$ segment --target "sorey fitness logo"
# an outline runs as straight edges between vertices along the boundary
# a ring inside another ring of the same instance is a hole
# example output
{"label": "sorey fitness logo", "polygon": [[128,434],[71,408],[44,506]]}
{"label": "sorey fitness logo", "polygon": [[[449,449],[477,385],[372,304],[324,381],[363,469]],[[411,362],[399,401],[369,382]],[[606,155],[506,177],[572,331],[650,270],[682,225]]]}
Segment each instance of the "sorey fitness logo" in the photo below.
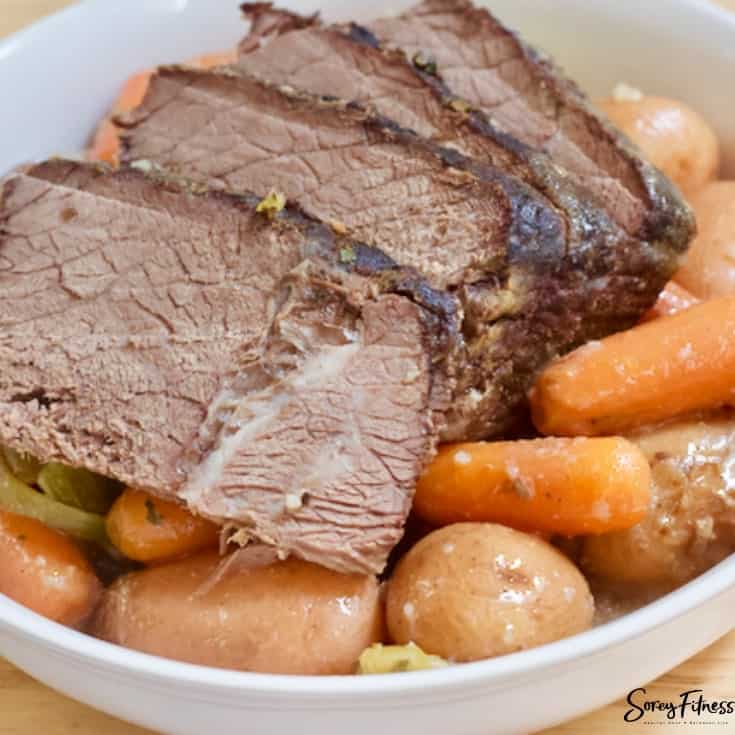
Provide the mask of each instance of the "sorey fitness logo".
{"label": "sorey fitness logo", "polygon": [[625,722],[630,723],[690,725],[718,725],[735,728],[735,700],[725,699],[708,699],[700,688],[681,692],[677,700],[670,701],[647,698],[646,688],[636,688],[629,693],[626,700],[629,706],[624,715]]}

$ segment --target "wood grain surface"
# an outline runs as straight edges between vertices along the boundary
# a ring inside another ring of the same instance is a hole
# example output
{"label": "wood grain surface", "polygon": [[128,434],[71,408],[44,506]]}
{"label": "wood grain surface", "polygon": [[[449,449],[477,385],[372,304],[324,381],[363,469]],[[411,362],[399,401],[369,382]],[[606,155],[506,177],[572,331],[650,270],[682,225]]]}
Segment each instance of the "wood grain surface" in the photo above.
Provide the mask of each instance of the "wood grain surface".
{"label": "wood grain surface", "polygon": [[[146,731],[111,718],[70,700],[37,683],[0,658],[0,734],[5,735],[123,735],[146,735]],[[735,632],[647,687],[647,697],[652,699],[671,700],[684,690],[699,688],[705,690],[708,698],[735,698]],[[640,735],[650,733],[655,724],[626,724],[622,718],[627,706],[623,701],[565,725],[546,731],[542,735],[611,735],[615,734]],[[0,38],[51,12],[72,4],[72,0],[0,0]],[[732,727],[700,726],[691,725],[676,727],[687,732],[707,732],[713,735],[735,731],[735,722],[731,718]],[[718,4],[735,10],[735,0],[718,0]]]}

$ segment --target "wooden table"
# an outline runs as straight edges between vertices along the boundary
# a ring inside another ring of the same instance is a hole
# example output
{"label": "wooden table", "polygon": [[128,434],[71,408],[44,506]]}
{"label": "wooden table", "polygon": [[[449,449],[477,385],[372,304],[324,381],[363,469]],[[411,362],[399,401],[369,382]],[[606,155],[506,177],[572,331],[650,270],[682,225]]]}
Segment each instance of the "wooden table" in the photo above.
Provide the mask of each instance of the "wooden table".
{"label": "wooden table", "polygon": [[[71,732],[81,735],[145,735],[145,731],[118,721],[72,701],[34,681],[4,661],[0,659],[0,735],[67,735]],[[647,695],[652,699],[673,700],[685,689],[701,688],[705,690],[708,698],[735,698],[735,632],[649,686]],[[652,726],[624,724],[622,717],[627,705],[620,702],[561,727],[547,731],[542,735],[609,735],[620,733],[635,735],[650,731]],[[71,4],[71,0],[0,0],[0,38],[45,14]],[[687,726],[687,732],[699,730],[711,733],[725,733],[725,728]],[[735,0],[718,0],[721,5],[735,9]],[[735,730],[735,720],[731,720],[733,728],[731,732]]]}

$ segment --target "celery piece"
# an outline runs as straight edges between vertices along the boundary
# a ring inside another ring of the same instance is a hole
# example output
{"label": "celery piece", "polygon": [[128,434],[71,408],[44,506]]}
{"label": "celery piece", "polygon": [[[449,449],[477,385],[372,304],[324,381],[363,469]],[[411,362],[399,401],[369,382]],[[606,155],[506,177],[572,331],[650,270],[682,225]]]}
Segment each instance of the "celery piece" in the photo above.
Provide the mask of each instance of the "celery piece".
{"label": "celery piece", "polygon": [[371,645],[360,655],[357,674],[381,674],[425,670],[445,667],[449,665],[447,661],[438,656],[427,654],[419,647],[412,642],[406,645],[393,645],[385,646],[379,643]]}
{"label": "celery piece", "polygon": [[104,517],[63,504],[35,490],[15,477],[4,462],[0,461],[0,508],[9,512],[33,518],[52,528],[63,531],[75,537],[97,543],[106,548],[111,546],[106,531]]}
{"label": "celery piece", "polygon": [[47,496],[59,502],[91,513],[106,514],[122,488],[119,483],[82,468],[74,468],[55,462],[51,462],[43,467],[39,473],[37,483]]}
{"label": "celery piece", "polygon": [[1,455],[6,464],[13,475],[20,480],[28,484],[35,484],[42,466],[40,462],[29,454],[17,451],[7,447],[2,447]]}

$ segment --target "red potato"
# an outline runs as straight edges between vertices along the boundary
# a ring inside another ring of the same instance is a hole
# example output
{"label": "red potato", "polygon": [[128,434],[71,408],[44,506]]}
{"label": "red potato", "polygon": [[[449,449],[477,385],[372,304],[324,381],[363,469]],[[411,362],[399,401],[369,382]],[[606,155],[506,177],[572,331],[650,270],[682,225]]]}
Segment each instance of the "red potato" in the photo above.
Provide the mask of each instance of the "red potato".
{"label": "red potato", "polygon": [[694,295],[702,299],[711,299],[726,296],[735,296],[735,181],[717,181],[709,184],[691,198],[691,203],[696,213],[698,225],[698,234],[691,247],[683,266],[675,276],[675,280]]}
{"label": "red potato", "polygon": [[612,121],[636,143],[648,160],[665,173],[688,197],[716,177],[720,162],[719,142],[713,130],[699,114],[681,102],[661,97],[647,96],[624,98],[611,97],[599,101],[598,106]]}
{"label": "red potato", "polygon": [[666,586],[672,588],[686,582],[710,568],[735,550],[735,505],[732,501],[733,471],[735,464],[735,411],[724,412],[681,421],[649,429],[630,437],[640,448],[651,464],[653,481],[650,508],[644,520],[630,529],[583,539],[580,560],[583,570],[599,582],[609,585],[638,585],[647,589]]}
{"label": "red potato", "polygon": [[71,539],[63,534],[48,528],[37,520],[0,511],[0,593],[44,616],[65,625],[78,628],[89,618],[100,598],[102,587],[90,565]]}
{"label": "red potato", "polygon": [[391,639],[398,644],[416,643],[424,652],[455,661],[472,661],[527,649],[569,636],[590,628],[594,607],[587,581],[570,560],[548,543],[536,537],[500,525],[481,523],[463,523],[445,527],[426,536],[401,559],[388,584],[386,604],[386,618]]}
{"label": "red potato", "polygon": [[222,560],[215,552],[203,554],[127,575],[113,584],[106,592],[90,631],[99,637],[127,647],[178,660],[217,667],[266,673],[323,675],[354,673],[362,650],[383,638],[383,610],[378,582],[373,576],[345,575],[296,559],[266,564],[253,556],[265,550],[256,548],[239,552],[240,557],[230,561],[231,567],[218,574]]}

